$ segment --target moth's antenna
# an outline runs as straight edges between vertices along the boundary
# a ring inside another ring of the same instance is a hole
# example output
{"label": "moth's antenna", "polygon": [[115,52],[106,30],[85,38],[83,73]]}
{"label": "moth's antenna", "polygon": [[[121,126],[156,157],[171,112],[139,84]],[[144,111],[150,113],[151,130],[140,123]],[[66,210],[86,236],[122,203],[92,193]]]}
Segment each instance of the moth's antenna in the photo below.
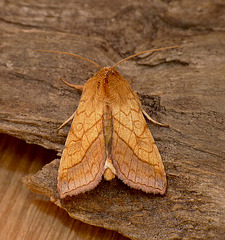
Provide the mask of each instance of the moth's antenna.
{"label": "moth's antenna", "polygon": [[112,68],[115,68],[116,67],[123,62],[128,60],[134,57],[145,53],[159,51],[173,48],[177,48],[180,46],[172,46],[170,47],[162,48],[149,50],[143,51],[136,54],[130,56],[122,60],[115,64]]}
{"label": "moth's antenna", "polygon": [[58,51],[46,50],[34,50],[36,51],[45,52],[49,52],[56,53],[65,54],[77,57],[93,64],[99,68],[102,69],[102,67],[95,62],[87,58],[80,56],[76,54],[65,52]]}

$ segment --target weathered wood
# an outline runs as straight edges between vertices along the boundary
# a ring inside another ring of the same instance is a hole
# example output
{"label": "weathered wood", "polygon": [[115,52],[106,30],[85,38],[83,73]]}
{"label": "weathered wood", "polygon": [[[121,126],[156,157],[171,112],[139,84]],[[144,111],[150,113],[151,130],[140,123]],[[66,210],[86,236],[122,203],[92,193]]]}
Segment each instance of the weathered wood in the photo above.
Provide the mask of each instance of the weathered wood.
{"label": "weathered wood", "polygon": [[[129,80],[134,79],[132,86],[138,93],[147,112],[159,121],[170,125],[169,129],[148,124],[162,155],[168,178],[168,191],[165,197],[149,195],[130,189],[117,180],[108,183],[103,181],[95,190],[74,198],[72,203],[67,201],[55,201],[76,217],[88,223],[116,230],[134,239],[189,239],[193,238],[206,239],[221,239],[225,233],[225,172],[224,168],[225,158],[224,142],[225,138],[225,78],[225,29],[224,12],[225,6],[223,1],[201,1],[197,5],[195,1],[154,1],[154,3],[143,1],[124,1],[121,7],[121,1],[83,1],[76,3],[70,1],[54,4],[47,2],[39,3],[31,0],[24,3],[5,3],[0,10],[1,53],[0,78],[1,83],[0,96],[0,116],[1,120],[0,131],[39,145],[61,152],[70,126],[66,127],[57,134],[57,127],[73,113],[79,103],[79,94],[61,83],[58,79],[62,77],[73,84],[82,84],[98,70],[94,66],[68,56],[34,52],[35,49],[47,49],[71,52],[85,56],[104,66],[112,65],[122,58],[139,51],[151,48],[169,46],[179,44],[180,48],[138,57],[118,66],[118,71]],[[48,190],[45,194],[57,199],[56,190],[56,165],[52,163],[36,176],[31,177],[33,184],[40,184],[29,187],[43,192],[40,174],[51,169],[54,173],[45,176]]]}

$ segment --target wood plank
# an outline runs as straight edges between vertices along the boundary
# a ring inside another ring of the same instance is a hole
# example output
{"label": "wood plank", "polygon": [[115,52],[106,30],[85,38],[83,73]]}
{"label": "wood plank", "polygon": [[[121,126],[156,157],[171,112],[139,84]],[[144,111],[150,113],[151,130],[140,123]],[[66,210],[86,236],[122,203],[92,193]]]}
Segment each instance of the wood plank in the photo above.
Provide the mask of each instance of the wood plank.
{"label": "wood plank", "polygon": [[83,223],[70,217],[65,211],[49,201],[48,197],[35,194],[28,190],[22,182],[22,177],[36,172],[47,163],[47,162],[55,157],[56,153],[35,145],[27,144],[25,142],[3,134],[0,134],[0,239],[9,240],[13,239],[16,240],[44,240],[70,239],[77,240],[98,240],[96,239],[108,240],[113,239],[124,240],[129,239],[115,232]]}

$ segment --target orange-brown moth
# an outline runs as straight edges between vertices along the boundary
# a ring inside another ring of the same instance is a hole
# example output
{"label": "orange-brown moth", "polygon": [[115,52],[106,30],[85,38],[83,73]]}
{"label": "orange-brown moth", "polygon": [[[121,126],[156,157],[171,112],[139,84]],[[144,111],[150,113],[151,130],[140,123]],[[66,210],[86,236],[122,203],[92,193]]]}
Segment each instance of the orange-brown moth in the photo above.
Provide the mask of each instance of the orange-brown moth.
{"label": "orange-brown moth", "polygon": [[[101,70],[87,81],[84,86],[76,85],[72,85],[61,79],[66,84],[78,90],[82,90],[82,93],[78,108],[74,113],[66,122],[61,125],[59,129],[73,119],[72,125],[66,141],[64,150],[61,159],[58,174],[58,189],[61,198],[74,195],[91,190],[97,186],[101,180],[103,175],[106,180],[114,179],[115,175],[130,187],[141,190],[148,193],[156,193],[164,194],[166,190],[166,176],[162,160],[160,154],[152,136],[148,128],[143,114],[151,121],[162,126],[166,126],[155,121],[144,111],[138,96],[131,88],[130,84],[114,68],[124,61],[141,54],[148,52],[166,49],[168,48],[148,50],[131,56],[119,62],[112,67],[101,67],[95,62],[72,53],[64,53],[81,58],[94,64]],[[61,53],[65,52],[44,50],[37,50],[42,51]]]}

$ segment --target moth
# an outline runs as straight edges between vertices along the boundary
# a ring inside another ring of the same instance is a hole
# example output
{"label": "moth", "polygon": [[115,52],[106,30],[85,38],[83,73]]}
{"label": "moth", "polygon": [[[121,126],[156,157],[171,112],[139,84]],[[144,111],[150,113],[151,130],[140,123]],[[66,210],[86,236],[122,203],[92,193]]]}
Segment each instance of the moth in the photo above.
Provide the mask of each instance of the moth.
{"label": "moth", "polygon": [[95,188],[101,180],[103,175],[106,180],[111,180],[116,176],[126,184],[132,188],[141,190],[147,193],[164,194],[166,190],[167,180],[161,156],[146,123],[144,116],[154,123],[163,126],[167,126],[153,120],[144,110],[137,94],[131,88],[131,84],[124,79],[115,68],[123,62],[138,55],[148,52],[166,49],[167,48],[144,51],[133,55],[120,61],[112,67],[105,67],[103,68],[96,63],[88,59],[75,54],[56,51],[44,50],[36,50],[43,51],[61,53],[72,55],[92,63],[101,70],[87,81],[84,86],[77,85],[73,85],[61,79],[66,84],[78,90],[82,90],[82,94],[78,107],[72,116],[59,127],[60,128],[73,119],[70,131],[67,138],[60,162],[58,173],[58,189],[61,199],[70,196],[77,195]]}

